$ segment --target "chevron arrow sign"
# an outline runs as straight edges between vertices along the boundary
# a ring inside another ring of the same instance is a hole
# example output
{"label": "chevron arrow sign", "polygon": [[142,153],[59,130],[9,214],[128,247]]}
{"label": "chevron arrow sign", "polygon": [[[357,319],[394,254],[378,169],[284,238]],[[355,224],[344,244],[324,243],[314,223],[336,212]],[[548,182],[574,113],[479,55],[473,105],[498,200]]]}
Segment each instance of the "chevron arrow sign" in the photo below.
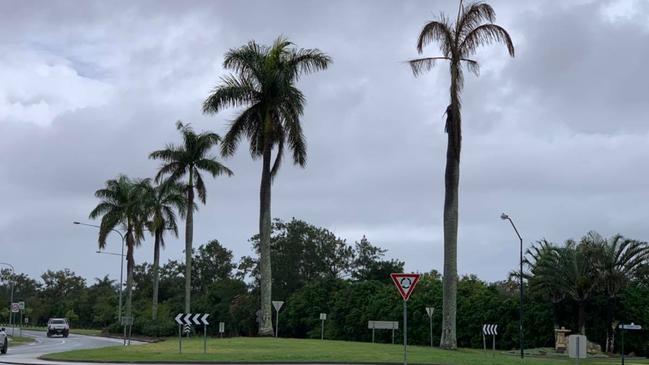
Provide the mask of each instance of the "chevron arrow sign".
{"label": "chevron arrow sign", "polygon": [[484,324],[482,328],[483,334],[484,335],[490,335],[494,336],[498,334],[497,331],[498,324]]}
{"label": "chevron arrow sign", "polygon": [[178,313],[174,319],[177,324],[180,325],[190,326],[195,325],[201,325],[205,326],[209,325],[208,318],[210,314],[206,313],[205,314],[197,313],[194,314],[190,313],[184,314],[186,313]]}

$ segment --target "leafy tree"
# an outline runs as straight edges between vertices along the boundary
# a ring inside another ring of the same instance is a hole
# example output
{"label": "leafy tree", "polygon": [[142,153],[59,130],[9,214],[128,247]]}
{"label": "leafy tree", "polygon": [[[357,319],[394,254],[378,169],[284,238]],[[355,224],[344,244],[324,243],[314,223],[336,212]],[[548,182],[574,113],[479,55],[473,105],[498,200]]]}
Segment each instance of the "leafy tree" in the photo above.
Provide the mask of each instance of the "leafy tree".
{"label": "leafy tree", "polygon": [[132,317],[132,291],[134,260],[134,249],[143,241],[146,221],[145,195],[146,187],[149,183],[148,179],[134,181],[123,174],[116,179],[107,180],[105,188],[96,191],[95,196],[100,199],[100,203],[93,209],[89,215],[92,220],[101,217],[98,242],[100,250],[105,247],[107,235],[118,227],[125,231],[125,237],[127,249],[127,288],[126,317]]}
{"label": "leafy tree", "polygon": [[495,12],[491,6],[482,2],[471,3],[464,7],[461,0],[456,23],[450,23],[448,18],[443,14],[436,20],[428,22],[423,28],[418,38],[417,51],[422,55],[424,46],[438,40],[442,56],[413,59],[410,63],[413,72],[416,76],[431,69],[437,61],[449,61],[451,78],[450,95],[450,103],[446,110],[446,123],[445,130],[448,135],[448,144],[446,158],[444,215],[444,294],[442,334],[440,344],[441,348],[452,349],[456,348],[457,276],[458,191],[459,187],[459,172],[461,141],[461,107],[460,96],[463,86],[463,74],[462,65],[477,75],[479,70],[478,62],[471,59],[479,47],[494,42],[504,42],[510,55],[514,57],[514,47],[510,37],[505,29],[495,24]]}
{"label": "leafy tree", "polygon": [[[353,257],[353,250],[345,241],[337,237],[329,230],[312,225],[304,221],[293,218],[290,222],[285,222],[276,218],[272,226],[271,245],[271,257],[275,267],[273,274],[273,292],[276,298],[286,298],[310,281],[332,280],[345,277],[349,274],[351,261]],[[260,249],[259,235],[257,235],[251,238],[254,249],[259,253]],[[245,265],[251,261],[245,257],[239,265]],[[259,270],[253,270],[253,275],[258,278]]]}
{"label": "leafy tree", "polygon": [[193,262],[193,272],[194,288],[198,291],[206,293],[211,285],[219,281],[231,278],[235,265],[232,261],[233,257],[232,252],[223,246],[215,239],[198,248],[198,252],[194,255]]}
{"label": "leafy tree", "polygon": [[382,260],[387,250],[373,246],[364,235],[360,241],[355,243],[354,252],[354,258],[352,264],[352,279],[361,281],[370,280],[374,280],[390,282],[389,277],[390,273],[399,272],[403,272],[404,262],[392,259],[388,261]]}
{"label": "leafy tree", "polygon": [[[182,145],[168,145],[165,149],[152,152],[149,158],[162,160],[163,164],[157,174],[155,179],[159,182],[167,175],[170,182],[177,182],[187,175],[186,192],[186,206],[194,208],[194,190],[198,195],[200,200],[204,205],[206,201],[206,190],[201,171],[207,172],[214,177],[221,175],[232,176],[232,171],[217,161],[215,157],[209,155],[210,150],[222,140],[218,134],[210,132],[195,133],[191,127],[179,121],[176,126],[182,135],[183,139]],[[191,276],[193,232],[193,209],[186,209],[185,251],[186,266],[185,277],[185,313],[191,313]]]}
{"label": "leafy tree", "polygon": [[152,319],[156,321],[158,312],[159,271],[160,249],[165,246],[164,235],[167,230],[171,231],[177,238],[178,234],[178,227],[176,221],[176,210],[181,216],[185,216],[187,201],[183,193],[183,186],[173,181],[169,181],[158,184],[157,186],[145,185],[146,191],[146,199],[148,219],[147,225],[150,232],[154,237],[153,285],[152,314]]}
{"label": "leafy tree", "polygon": [[112,280],[107,275],[100,279],[96,278],[94,284],[87,288],[88,296],[88,306],[91,311],[91,320],[92,324],[104,327],[110,324],[115,317],[115,310],[117,306],[116,286],[114,281]]}
{"label": "leafy tree", "polygon": [[[293,162],[303,167],[306,163],[306,144],[300,121],[304,109],[305,97],[295,85],[301,75],[324,69],[331,63],[331,58],[316,49],[291,49],[292,43],[280,37],[270,46],[260,45],[253,41],[239,48],[230,50],[225,57],[223,67],[235,73],[221,79],[221,84],[208,96],[203,105],[203,111],[207,113],[216,113],[228,107],[242,107],[246,108],[234,119],[224,139],[220,150],[225,157],[234,153],[240,140],[245,136],[249,141],[252,158],[262,158],[262,168],[260,188],[260,210],[259,223],[261,279],[261,296],[262,322],[259,329],[259,335],[272,335],[271,310],[272,273],[271,266],[271,184],[279,169],[286,144],[293,152]],[[272,152],[277,147],[275,159],[271,166]]]}

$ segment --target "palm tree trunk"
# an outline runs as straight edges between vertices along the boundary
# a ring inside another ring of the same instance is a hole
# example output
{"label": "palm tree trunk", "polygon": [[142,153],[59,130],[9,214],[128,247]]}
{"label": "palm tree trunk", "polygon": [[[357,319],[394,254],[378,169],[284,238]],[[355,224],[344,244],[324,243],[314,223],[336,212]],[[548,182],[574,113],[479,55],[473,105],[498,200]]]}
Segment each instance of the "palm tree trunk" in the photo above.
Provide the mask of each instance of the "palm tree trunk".
{"label": "palm tree trunk", "polygon": [[445,177],[445,194],[443,223],[444,237],[444,257],[442,327],[442,332],[440,342],[440,347],[446,349],[457,349],[456,330],[457,296],[457,249],[458,215],[459,168],[460,160],[461,139],[460,106],[458,84],[459,79],[458,64],[451,63],[451,103],[447,110],[446,130],[448,137]]}
{"label": "palm tree trunk", "polygon": [[271,143],[266,143],[263,155],[263,163],[260,190],[260,216],[259,220],[260,240],[261,303],[261,322],[259,332],[259,336],[272,336],[273,334],[271,300],[272,302],[272,280],[270,240],[271,230]]}
{"label": "palm tree trunk", "polygon": [[157,319],[158,306],[159,284],[159,270],[160,250],[161,232],[156,232],[155,235],[154,250],[153,275],[153,287],[152,310],[152,319],[155,320]]}
{"label": "palm tree trunk", "polygon": [[185,313],[191,313],[191,285],[192,263],[192,254],[193,232],[193,197],[194,193],[193,180],[193,168],[189,168],[189,183],[187,189],[187,201],[188,205],[186,219],[186,230],[185,234],[186,242],[185,252],[186,256],[185,261],[186,266],[185,273]]}
{"label": "palm tree trunk", "polygon": [[585,325],[585,303],[580,301],[579,303],[578,301],[578,325],[579,333],[582,335],[586,335],[585,330],[586,330]]}
{"label": "palm tree trunk", "polygon": [[615,309],[616,301],[615,297],[611,297],[609,296],[607,300],[606,329],[606,345],[605,352],[610,353],[614,352],[614,336],[613,321]]}

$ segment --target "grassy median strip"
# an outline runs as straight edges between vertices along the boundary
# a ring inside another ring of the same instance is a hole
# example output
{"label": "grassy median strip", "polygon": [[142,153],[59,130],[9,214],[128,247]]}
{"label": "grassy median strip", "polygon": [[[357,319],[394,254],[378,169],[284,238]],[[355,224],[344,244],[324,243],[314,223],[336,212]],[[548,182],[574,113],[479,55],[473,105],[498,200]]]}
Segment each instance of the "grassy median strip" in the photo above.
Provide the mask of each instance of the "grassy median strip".
{"label": "grassy median strip", "polygon": [[[403,345],[376,344],[356,342],[308,340],[300,339],[242,338],[208,339],[207,354],[203,354],[203,340],[198,338],[183,341],[183,354],[178,354],[178,339],[169,338],[162,342],[126,347],[119,346],[89,350],[81,350],[45,355],[43,359],[54,360],[109,361],[135,362],[139,361],[213,362],[328,362],[403,363]],[[409,346],[409,363],[455,365],[474,365],[478,364],[493,365],[516,365],[520,364],[533,365],[573,364],[574,360],[558,358],[529,358],[522,361],[517,357],[500,353],[484,353],[480,350],[466,349],[447,351],[421,346]],[[584,364],[615,364],[620,359],[591,359],[580,362]],[[642,362],[635,361],[632,363],[645,364],[649,362]]]}
{"label": "grassy median strip", "polygon": [[9,342],[9,346],[13,347],[14,346],[24,345],[30,343],[35,342],[35,339],[31,337],[21,336],[9,336],[8,338]]}

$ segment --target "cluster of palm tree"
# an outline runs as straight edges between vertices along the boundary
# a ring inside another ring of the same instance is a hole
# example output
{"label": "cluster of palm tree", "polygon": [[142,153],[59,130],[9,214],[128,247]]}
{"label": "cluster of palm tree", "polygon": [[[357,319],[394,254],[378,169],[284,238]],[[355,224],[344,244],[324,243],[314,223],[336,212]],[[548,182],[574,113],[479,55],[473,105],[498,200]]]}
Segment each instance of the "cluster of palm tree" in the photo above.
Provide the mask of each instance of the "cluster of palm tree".
{"label": "cluster of palm tree", "polygon": [[[206,203],[206,187],[201,172],[205,171],[214,177],[223,174],[232,175],[231,171],[207,153],[219,142],[220,136],[209,132],[197,133],[189,126],[178,121],[177,126],[183,137],[183,143],[179,145],[168,145],[165,149],[152,152],[149,158],[162,160],[163,164],[154,179],[132,179],[123,175],[107,181],[105,188],[96,191],[95,196],[100,199],[100,203],[90,214],[91,219],[101,218],[99,233],[99,246],[103,249],[108,233],[115,229],[124,230],[127,250],[126,317],[132,316],[132,290],[134,259],[134,249],[141,244],[147,231],[154,239],[154,250],[153,271],[154,275],[152,307],[152,318],[157,319],[160,250],[165,245],[165,233],[169,231],[178,237],[177,215],[186,219],[186,247],[187,257],[186,266],[191,274],[191,263],[193,223],[193,213],[197,208],[194,199],[194,190],[198,193],[201,202]],[[187,287],[186,311],[191,303]],[[191,283],[188,274],[186,286]],[[186,177],[188,181],[181,181]]]}
{"label": "cluster of palm tree", "polygon": [[206,201],[206,188],[202,173],[207,173],[215,177],[219,175],[233,175],[231,171],[210,154],[211,149],[219,144],[221,155],[225,157],[233,155],[241,139],[248,138],[252,159],[262,158],[259,225],[262,323],[259,331],[260,335],[272,335],[271,308],[271,274],[270,245],[271,223],[271,184],[280,167],[285,149],[289,149],[293,155],[293,163],[303,167],[306,163],[306,144],[300,120],[304,110],[305,96],[295,85],[301,75],[326,69],[332,61],[330,57],[316,49],[296,49],[290,41],[280,36],[271,46],[260,45],[253,41],[239,48],[229,50],[222,65],[233,73],[225,76],[203,103],[203,113],[212,114],[229,107],[244,108],[232,122],[224,138],[212,132],[195,133],[189,125],[178,122],[177,127],[184,139],[181,145],[167,145],[164,149],[152,152],[149,157],[163,162],[155,178],[155,187],[150,179],[134,180],[124,176],[106,182],[106,187],[95,193],[100,202],[90,215],[93,219],[101,217],[99,240],[100,249],[104,247],[106,237],[111,230],[118,228],[126,232],[127,258],[127,295],[126,316],[131,316],[132,287],[134,262],[133,251],[143,240],[147,231],[154,237],[154,278],[152,311],[154,320],[157,315],[157,296],[159,256],[167,229],[178,235],[177,214],[185,219],[185,313],[191,313],[191,286],[193,230],[193,215],[196,208],[195,193],[204,205]]}
{"label": "cluster of palm tree", "polygon": [[595,232],[590,232],[579,241],[568,240],[561,246],[542,239],[526,252],[526,261],[528,272],[524,274],[528,280],[531,290],[537,290],[551,300],[555,307],[555,313],[561,304],[568,301],[576,303],[578,328],[581,334],[586,334],[586,305],[595,293],[603,293],[607,299],[606,312],[607,329],[605,351],[613,351],[614,317],[616,304],[625,287],[634,279],[638,277],[639,271],[643,269],[649,260],[649,246],[644,242],[626,238],[621,235],[615,235],[607,240]]}

